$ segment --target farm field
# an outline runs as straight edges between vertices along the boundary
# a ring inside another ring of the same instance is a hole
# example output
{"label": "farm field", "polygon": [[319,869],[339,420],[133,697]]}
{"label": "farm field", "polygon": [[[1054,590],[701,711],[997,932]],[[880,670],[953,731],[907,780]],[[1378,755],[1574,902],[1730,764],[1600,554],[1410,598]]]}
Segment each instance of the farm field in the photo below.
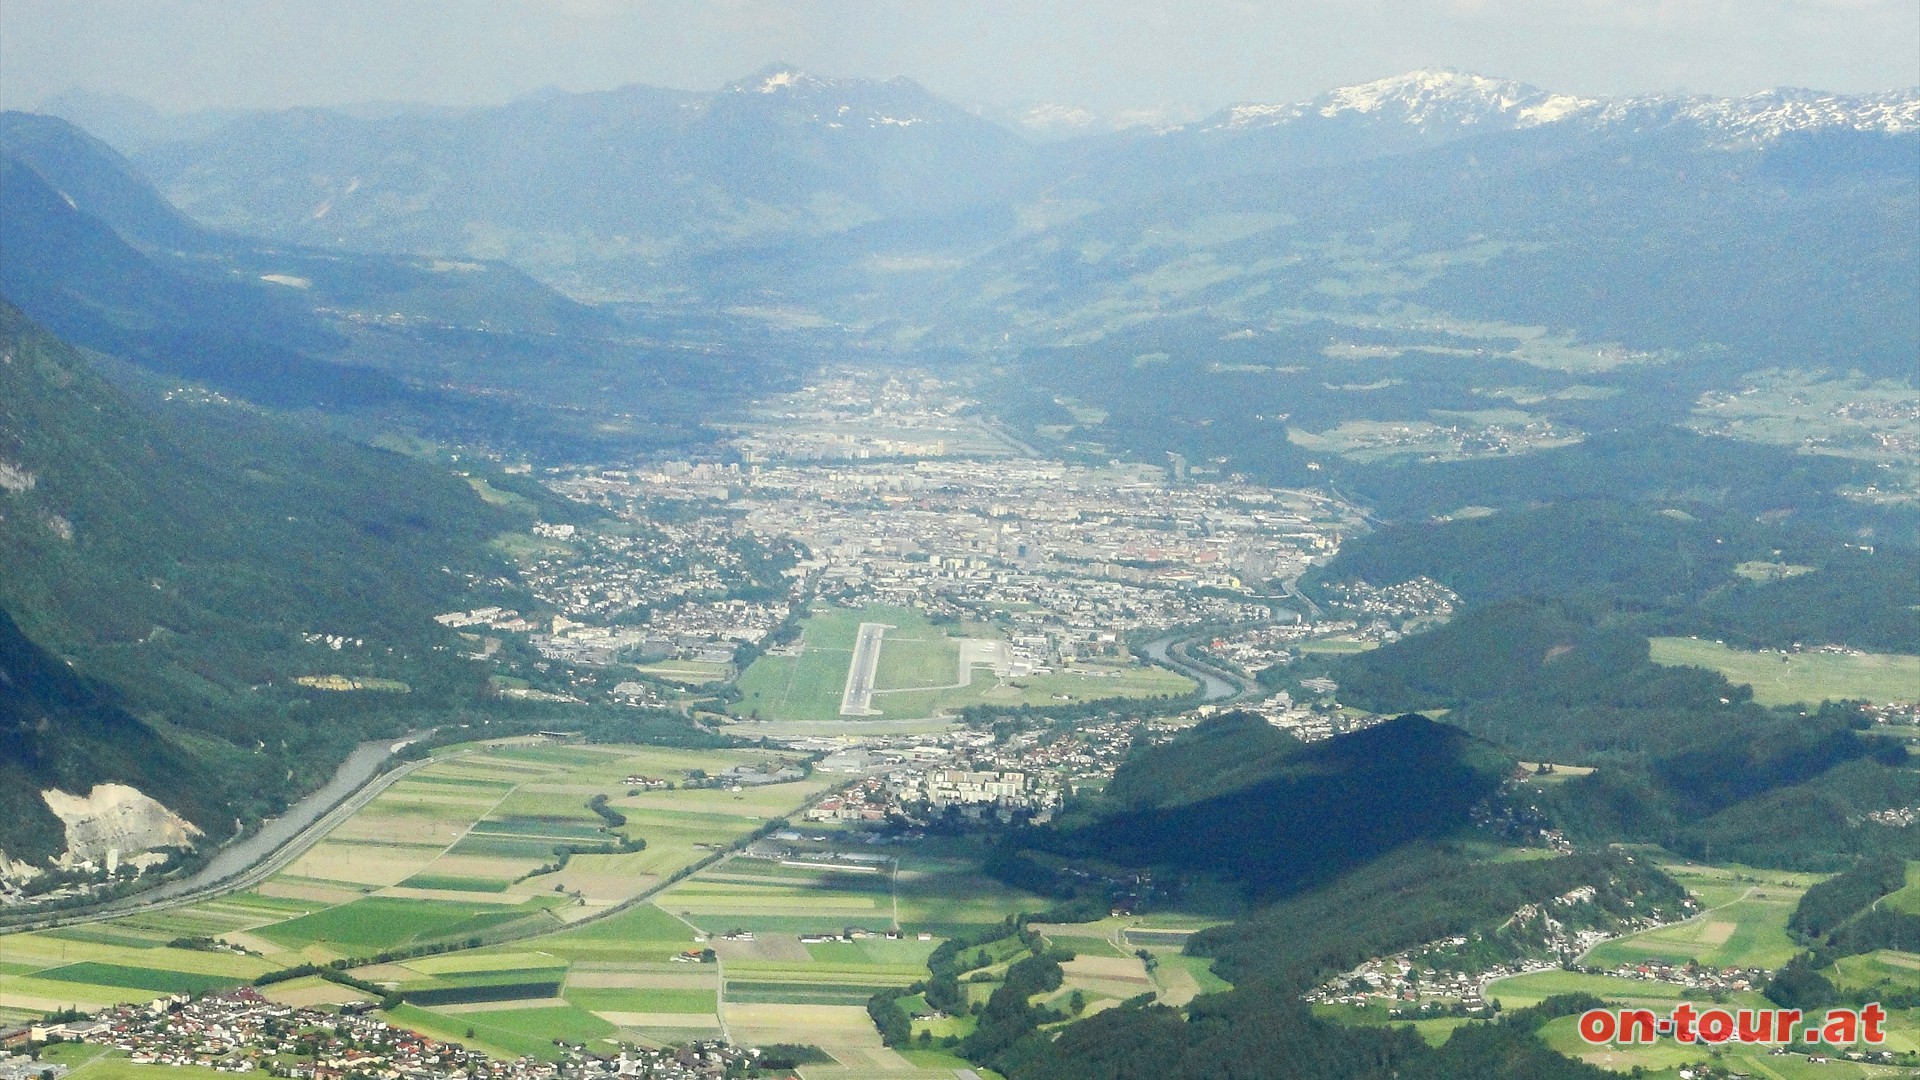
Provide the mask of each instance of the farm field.
{"label": "farm field", "polygon": [[1898,992],[1910,993],[1920,988],[1920,953],[1890,950],[1881,950],[1871,953],[1840,958],[1823,973],[1843,990],[1871,990],[1884,996]]}
{"label": "farm field", "polygon": [[[861,622],[887,624],[876,672],[871,706],[883,721],[929,717],[979,703],[1036,705],[1119,697],[1135,698],[1184,694],[1193,684],[1181,675],[1151,666],[1081,664],[1041,675],[998,678],[982,663],[971,663],[964,686],[958,669],[967,637],[953,637],[911,609],[874,604],[861,609],[819,608],[804,621],[799,656],[767,655],[754,660],[737,683],[743,698],[733,708],[742,717],[778,721],[848,721],[840,715],[841,699]],[[964,634],[985,636],[992,628],[969,625]]]}
{"label": "farm field", "polygon": [[[409,997],[395,1021],[501,1052],[551,1057],[554,1048],[536,1045],[541,1031],[566,1031],[603,1050],[621,1040],[653,1044],[721,1034],[743,1042],[807,1042],[825,1048],[839,1064],[804,1069],[810,1077],[913,1076],[919,1067],[882,1046],[864,1007],[875,990],[920,980],[937,939],[921,941],[908,918],[933,926],[974,929],[1042,901],[975,878],[964,859],[903,857],[896,896],[893,871],[867,873],[784,865],[777,859],[733,857],[708,867],[646,902],[597,921],[500,946],[362,967],[357,976],[399,986]],[[801,933],[838,936],[858,924],[872,935],[850,940],[800,942]],[[705,948],[714,950],[714,963],[678,962],[673,958]],[[887,939],[896,902],[908,934]],[[737,930],[752,930],[752,936],[723,937]]]}
{"label": "farm field", "polygon": [[1748,441],[1800,448],[1802,452],[1841,455],[1881,464],[1883,473],[1874,488],[1849,493],[1876,502],[1910,502],[1920,478],[1911,441],[1920,431],[1920,421],[1911,416],[1912,385],[1897,379],[1874,380],[1856,373],[1837,377],[1831,372],[1776,369],[1750,373],[1742,380],[1748,384],[1738,393],[1705,395],[1696,406],[1689,426],[1697,430]]}
{"label": "farm field", "polygon": [[1788,935],[1785,925],[1806,889],[1826,876],[1680,864],[1663,867],[1708,909],[1705,913],[1690,920],[1603,943],[1587,954],[1585,963],[1606,968],[1657,959],[1681,964],[1690,960],[1707,966],[1777,968],[1800,950]]}
{"label": "farm field", "polygon": [[[106,922],[0,936],[0,1015],[23,1017],[69,1007],[94,1008],[173,993],[223,989],[285,967],[563,928],[615,908],[797,806],[832,781],[816,779],[753,786],[642,791],[622,782],[640,774],[684,784],[691,770],[717,776],[730,769],[762,770],[792,759],[757,750],[693,751],[660,748],[536,745],[449,748],[434,763],[394,784],[288,866],[253,889],[173,910],[135,914]],[[565,957],[517,955],[502,965],[452,973],[472,952],[381,965],[370,978],[419,992],[422,1001],[495,1013],[485,1026],[490,1047],[514,1052],[537,1028],[613,1034],[595,1013],[526,1012],[516,1006],[536,998],[550,1005],[569,966]],[[275,985],[274,993],[308,1004],[357,1000],[359,992],[314,980]],[[605,1011],[714,1011],[711,1003],[682,998],[614,1001],[603,996],[589,1002]],[[685,927],[669,920],[670,936],[648,952],[658,964],[692,943]],[[599,794],[628,821],[615,830],[587,804]],[[556,861],[555,846],[572,844],[589,853],[573,854],[559,872],[538,873]],[[186,939],[218,940],[225,949],[176,947]],[[622,839],[646,842],[641,850],[617,851]]]}
{"label": "farm field", "polygon": [[713,933],[742,929],[790,934],[837,931],[853,925],[876,931],[898,928],[915,934],[925,930],[939,938],[992,925],[1012,913],[1046,906],[1044,899],[1011,888],[979,873],[970,857],[929,844],[896,850],[898,869],[879,863],[872,874],[853,867],[820,869],[820,856],[797,851],[790,861],[817,865],[783,866],[780,860],[736,858],[706,869],[656,898],[662,907]]}
{"label": "farm field", "polygon": [[127,934],[113,936],[90,933],[91,927],[78,927],[0,937],[0,1007],[19,1017],[72,1007],[95,1009],[123,1001],[144,1001],[174,993],[213,990],[239,985],[276,966],[255,957],[170,947],[171,937]]}
{"label": "farm field", "polygon": [[694,686],[727,680],[733,675],[733,665],[729,664],[677,659],[634,665],[636,671],[659,678]]}
{"label": "farm field", "polygon": [[[1725,1068],[1768,1080],[1878,1080],[1911,1077],[1912,1069],[1850,1062],[1835,1058],[1817,1063],[1802,1055],[1772,1055],[1766,1045],[1724,1047],[1717,1058],[1701,1045],[1683,1046],[1668,1038],[1650,1046],[1589,1046],[1579,1038],[1574,1017],[1564,1017],[1547,1023],[1539,1035],[1548,1045],[1565,1054],[1623,1074],[1642,1067],[1648,1076],[1677,1077],[1679,1068],[1716,1062]],[[1913,1010],[1889,1010],[1888,1036],[1883,1048],[1902,1053],[1915,1048],[1916,1020]],[[1768,1007],[1765,1001],[1749,1001],[1742,995],[1727,1003],[1729,1008]],[[1663,1014],[1671,1005],[1657,1008]]]}
{"label": "farm field", "polygon": [[1920,656],[1899,654],[1747,652],[1713,642],[1682,637],[1653,637],[1651,659],[1659,664],[1699,666],[1720,672],[1731,682],[1752,686],[1755,700],[1764,705],[1817,704],[1824,700],[1861,699],[1877,702],[1920,701]]}
{"label": "farm field", "polygon": [[[1033,924],[1049,943],[1075,951],[1076,959],[1064,965],[1066,976],[1061,995],[1067,998],[1078,989],[1090,1013],[1146,992],[1153,992],[1163,1004],[1181,1006],[1200,994],[1222,992],[1231,985],[1212,972],[1210,959],[1182,955],[1187,937],[1197,929],[1217,924],[1219,920],[1156,912],[1149,916],[1118,916],[1085,924]],[[1137,954],[1144,949],[1153,959],[1149,964]]]}
{"label": "farm field", "polygon": [[[1826,876],[1728,866],[1675,863],[1662,865],[1709,909],[1698,918],[1603,944],[1589,953],[1584,962],[1607,967],[1654,958],[1680,963],[1691,960],[1710,966],[1777,967],[1798,951],[1785,933],[1785,924],[1803,892]],[[1487,995],[1509,1010],[1535,1004],[1554,994],[1589,992],[1617,1007],[1644,1007],[1663,1015],[1686,997],[1684,987],[1658,982],[1554,970],[1501,979],[1489,985]],[[1710,1061],[1706,1047],[1684,1047],[1668,1039],[1650,1047],[1588,1046],[1579,1039],[1572,1016],[1548,1023],[1540,1036],[1561,1052],[1624,1074],[1639,1066],[1649,1075],[1678,1075],[1674,1070]],[[1792,1080],[1808,1077],[1874,1078],[1908,1075],[1900,1070],[1846,1062],[1812,1063],[1800,1056],[1773,1056],[1762,1046],[1723,1048],[1722,1064],[1758,1077]],[[1905,954],[1891,953],[1849,958],[1833,972],[1840,980],[1865,985],[1885,980],[1896,987],[1908,979],[1920,986],[1920,958],[1911,972],[1903,969]],[[1887,1048],[1901,1053],[1920,1045],[1920,1012],[1892,1009]],[[1729,995],[1727,1006],[1764,1008],[1770,1005],[1755,991]]]}
{"label": "farm field", "polygon": [[[282,871],[254,888],[178,909],[0,938],[0,1015],[16,1017],[230,987],[291,965],[400,954],[350,968],[356,977],[401,991],[407,1003],[384,1015],[392,1022],[506,1057],[559,1057],[557,1039],[611,1052],[622,1042],[656,1045],[721,1034],[742,1042],[807,1042],[826,1048],[837,1064],[805,1067],[808,1078],[951,1077],[956,1064],[936,1051],[896,1052],[883,1047],[864,1007],[874,991],[925,979],[927,958],[940,940],[1049,903],[980,875],[977,850],[940,838],[901,849],[803,841],[783,858],[728,857],[635,904],[628,901],[800,805],[832,780],[650,790],[624,782],[636,774],[686,784],[690,771],[771,770],[785,760],[778,753],[543,744],[454,749],[387,790]],[[1191,919],[1060,928],[1089,939],[1060,994],[1080,991],[1093,1009],[1151,990],[1175,1002],[1223,985],[1198,962],[1176,955]],[[369,1001],[368,993],[308,976],[265,986],[273,999],[305,1007]],[[555,844],[599,844],[622,837],[646,840],[644,850],[572,855],[562,870],[525,876],[553,861]],[[149,1068],[106,1058],[87,1066],[95,1080],[135,1080]],[[627,824],[614,829],[587,804],[598,794]],[[247,952],[174,946],[185,938],[210,939]],[[1125,929],[1145,935],[1140,943],[1106,940]],[[1156,955],[1152,969],[1131,951],[1142,946]],[[752,940],[721,938],[736,928],[754,931]],[[833,861],[833,847],[863,858]],[[440,941],[462,948],[420,952]],[[837,939],[800,942],[803,932]],[[485,944],[507,930],[515,939]]]}

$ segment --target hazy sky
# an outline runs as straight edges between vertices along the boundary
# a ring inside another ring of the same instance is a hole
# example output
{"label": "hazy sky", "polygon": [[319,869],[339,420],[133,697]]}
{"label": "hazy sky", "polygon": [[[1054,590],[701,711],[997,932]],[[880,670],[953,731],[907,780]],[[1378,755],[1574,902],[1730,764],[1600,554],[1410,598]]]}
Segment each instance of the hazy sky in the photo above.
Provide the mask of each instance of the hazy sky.
{"label": "hazy sky", "polygon": [[0,104],[25,108],[71,86],[126,93],[175,111],[207,106],[271,107],[387,99],[462,104],[502,101],[545,86],[584,91],[635,82],[708,89],[779,59],[826,74],[883,77],[905,74],[956,100],[1001,106],[1052,100],[1101,109],[1164,105],[1211,108],[1235,101],[1300,99],[1327,88],[1420,67],[1453,66],[1589,95],[1676,89],[1738,94],[1784,84],[1852,92],[1920,85],[1920,0],[1119,0],[1103,3],[1050,3],[1043,0],[818,2],[739,0],[3,0],[0,4]]}

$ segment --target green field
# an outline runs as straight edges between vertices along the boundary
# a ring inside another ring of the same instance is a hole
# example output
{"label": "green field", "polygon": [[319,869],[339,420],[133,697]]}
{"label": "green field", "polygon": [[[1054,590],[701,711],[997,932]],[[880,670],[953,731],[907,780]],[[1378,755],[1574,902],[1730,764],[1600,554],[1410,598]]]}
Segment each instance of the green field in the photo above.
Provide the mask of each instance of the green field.
{"label": "green field", "polygon": [[696,686],[727,680],[733,673],[733,666],[728,664],[688,660],[665,660],[646,664],[634,665],[635,670],[654,677],[691,686]]}
{"label": "green field", "polygon": [[[775,818],[791,814],[827,781],[806,780],[727,791],[713,788],[643,791],[628,796],[624,778],[637,773],[683,783],[689,771],[779,765],[793,756],[758,750],[694,751],[650,747],[509,745],[445,750],[433,764],[391,786],[285,869],[256,888],[177,909],[136,914],[101,923],[0,937],[0,1011],[26,1017],[73,1005],[92,1007],[236,985],[274,969],[447,941],[550,929],[536,950],[523,944],[419,958],[414,969],[389,964],[360,969],[373,980],[441,997],[442,1002],[483,1001],[495,994],[549,996],[574,959],[660,964],[694,944],[691,928],[644,905],[566,932],[565,923],[608,912]],[[601,793],[629,819],[624,834],[647,842],[644,851],[575,855],[562,873],[517,880],[554,857],[553,844],[614,840],[585,802]],[[226,938],[254,955],[169,948],[168,941],[199,936]],[[521,1045],[497,1031],[499,1049]]]}
{"label": "green field", "polygon": [[1876,702],[1920,701],[1920,656],[1898,654],[1746,652],[1707,640],[1678,637],[1652,638],[1652,658],[1657,664],[1699,666],[1720,672],[1732,683],[1752,686],[1756,702],[1767,705],[1816,704],[1824,700],[1863,699]]}
{"label": "green field", "polygon": [[[202,1066],[167,1066],[135,1064],[118,1052],[94,1058],[86,1065],[77,1068],[68,1075],[76,1080],[158,1080],[162,1077],[184,1080],[229,1080],[233,1074]],[[83,1048],[91,1051],[99,1048],[90,1046]]]}
{"label": "green field", "polygon": [[[732,859],[673,887],[658,898],[659,906],[712,933],[741,929],[772,934],[838,933],[849,926],[879,931],[897,928],[914,933],[924,930],[943,937],[999,922],[1009,913],[1045,907],[1044,901],[981,875],[969,858],[915,850],[900,853],[899,873],[861,874],[782,866],[768,859]],[[900,956],[925,955],[915,942],[868,941],[846,946],[808,946],[813,950],[833,948],[887,950]]]}
{"label": "green field", "polygon": [[1650,960],[1665,960],[1676,963],[1693,960],[1710,967],[1779,967],[1800,950],[1786,933],[1786,923],[1797,903],[1798,893],[1770,892],[1759,898],[1740,900],[1695,919],[1602,944],[1589,953],[1586,962],[1606,968]]}
{"label": "green field", "polygon": [[[672,884],[653,901],[641,895],[822,791],[829,778],[748,787],[633,790],[624,780],[635,773],[686,785],[691,770],[776,767],[793,756],[765,750],[691,751],[643,747],[516,745],[451,751],[382,793],[284,870],[253,889],[180,908],[44,932],[0,936],[0,1011],[23,1018],[72,1005],[87,1008],[236,985],[274,969],[452,941],[456,950],[359,965],[353,974],[409,995],[390,1021],[507,1057],[560,1058],[555,1039],[609,1051],[617,1041],[660,1042],[719,1034],[723,1016],[739,1037],[827,1044],[859,1067],[903,1073],[901,1058],[881,1049],[864,1007],[875,990],[925,979],[927,958],[943,935],[973,930],[1048,903],[979,874],[977,844],[939,837],[898,852],[901,862],[864,873],[730,857]],[[644,851],[574,855],[563,870],[516,882],[553,844],[609,838],[585,801],[597,792],[629,819],[622,834],[647,840]],[[187,933],[226,938],[254,954],[174,949],[166,942]],[[134,1080],[152,1069],[104,1059],[87,1067],[98,1080]],[[459,944],[531,920],[546,931],[473,949]],[[341,992],[333,985],[293,979],[274,990],[301,999]],[[876,931],[862,940],[801,943],[800,932],[838,933],[852,924]],[[757,942],[708,941],[705,931],[739,925],[762,928]],[[702,948],[717,948],[721,963],[678,962]],[[1194,977],[1183,964],[1172,964],[1175,981]],[[908,653],[901,665],[933,662]],[[883,937],[898,921],[902,937]]]}
{"label": "green field", "polygon": [[1682,963],[1693,960],[1705,966],[1777,968],[1799,951],[1785,927],[1803,892],[1826,875],[1754,870],[1746,867],[1674,863],[1661,866],[1693,895],[1706,909],[1693,919],[1605,942],[1589,952],[1582,962],[1606,968],[1655,960]]}
{"label": "green field", "polygon": [[38,978],[99,986],[118,987],[153,991],[155,996],[176,993],[199,993],[226,989],[241,983],[242,979],[185,971],[137,967],[91,962],[82,962],[38,972]]}
{"label": "green field", "polygon": [[[875,688],[942,686],[956,681],[958,643],[915,611],[894,606],[874,605],[857,610],[834,607],[819,607],[803,621],[800,656],[761,656],[739,677],[742,699],[735,708],[743,715],[776,720],[837,720],[859,624],[868,622],[888,624],[875,676]],[[889,716],[922,715],[905,713],[883,695],[876,695],[873,706]]]}
{"label": "green field", "polygon": [[[966,686],[956,686],[962,637],[955,637],[910,609],[875,604],[856,611],[823,607],[803,621],[801,656],[761,656],[738,679],[742,700],[733,707],[738,716],[775,721],[849,721],[839,711],[860,622],[888,624],[876,671],[872,707],[881,711],[874,720],[930,717],[976,704],[1043,705],[1111,698],[1136,698],[1179,695],[1193,688],[1190,680],[1162,668],[1121,664],[1083,664],[1041,674],[1001,680],[980,664],[972,665]],[[970,625],[953,632],[982,637],[991,633],[990,628]]]}
{"label": "green field", "polygon": [[1909,992],[1920,988],[1920,954],[1890,950],[1880,950],[1873,953],[1842,957],[1825,972],[1836,985],[1846,990],[1873,989],[1880,993]]}
{"label": "green field", "polygon": [[370,897],[256,930],[258,935],[292,949],[319,942],[343,947],[351,953],[363,954],[415,943],[477,933],[510,920],[535,913],[540,909],[467,904],[402,898]]}

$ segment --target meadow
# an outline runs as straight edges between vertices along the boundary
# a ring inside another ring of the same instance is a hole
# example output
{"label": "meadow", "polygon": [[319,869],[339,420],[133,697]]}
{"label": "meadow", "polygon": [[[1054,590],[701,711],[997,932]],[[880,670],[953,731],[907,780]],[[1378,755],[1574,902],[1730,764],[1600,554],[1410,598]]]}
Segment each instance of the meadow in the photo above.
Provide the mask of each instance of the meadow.
{"label": "meadow", "polygon": [[1706,640],[1681,637],[1653,637],[1651,659],[1658,664],[1699,666],[1720,672],[1732,683],[1752,686],[1756,702],[1766,705],[1817,704],[1824,700],[1864,699],[1875,702],[1920,701],[1920,656],[1896,654],[1747,652]]}
{"label": "meadow", "polygon": [[1618,938],[1595,947],[1584,959],[1585,964],[1608,968],[1652,960],[1665,960],[1677,964],[1693,961],[1709,967],[1778,968],[1800,950],[1786,931],[1787,923],[1805,890],[1826,875],[1800,874],[1740,867],[1677,863],[1662,866],[1704,906],[1705,912],[1684,922]]}

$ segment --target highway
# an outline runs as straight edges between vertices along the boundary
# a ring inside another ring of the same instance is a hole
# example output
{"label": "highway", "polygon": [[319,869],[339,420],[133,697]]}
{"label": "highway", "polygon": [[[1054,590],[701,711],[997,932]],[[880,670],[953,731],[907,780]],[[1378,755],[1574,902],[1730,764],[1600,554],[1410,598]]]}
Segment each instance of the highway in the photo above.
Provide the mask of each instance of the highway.
{"label": "highway", "polygon": [[431,762],[427,759],[406,763],[383,773],[379,771],[396,750],[421,736],[415,735],[398,740],[378,740],[360,744],[343,762],[328,783],[296,804],[288,812],[266,822],[260,831],[220,850],[206,866],[191,876],[97,906],[48,914],[45,918],[6,926],[0,934],[104,920],[137,911],[158,911],[185,906],[257,884],[298,858],[323,836],[401,778]]}

